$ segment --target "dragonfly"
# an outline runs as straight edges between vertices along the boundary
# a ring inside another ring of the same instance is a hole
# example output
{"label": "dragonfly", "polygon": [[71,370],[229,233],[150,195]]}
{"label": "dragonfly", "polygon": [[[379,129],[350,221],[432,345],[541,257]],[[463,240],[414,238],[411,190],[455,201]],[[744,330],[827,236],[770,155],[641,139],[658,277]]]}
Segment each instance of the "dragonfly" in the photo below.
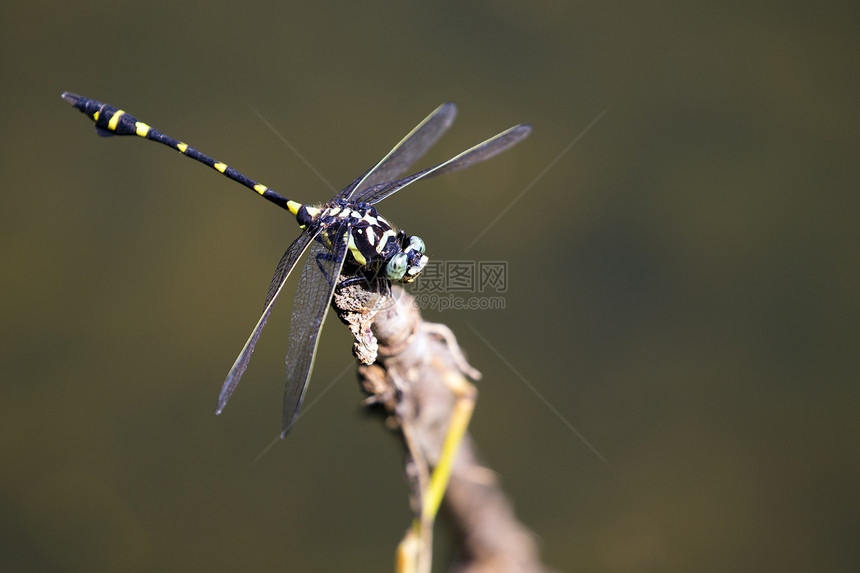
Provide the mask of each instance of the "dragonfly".
{"label": "dragonfly", "polygon": [[283,400],[281,437],[285,437],[295,423],[311,377],[321,330],[344,268],[392,282],[409,283],[415,280],[428,263],[424,240],[398,229],[378,213],[375,205],[400,190],[420,180],[460,170],[499,154],[526,138],[532,130],[528,124],[516,125],[464,151],[448,160],[405,177],[400,176],[433,146],[452,124],[457,112],[454,102],[443,103],[415,127],[378,162],[324,204],[310,205],[287,199],[272,189],[251,179],[224,163],[215,160],[183,142],[172,138],[116,107],[65,91],[61,97],[90,118],[100,136],[134,135],[160,143],[212,168],[294,215],[302,231],[280,259],[268,290],[262,313],[229,372],[218,397],[216,415],[222,412],[246,369],[257,341],[287,280],[303,256],[307,255],[301,271],[293,306],[286,359],[287,373]]}

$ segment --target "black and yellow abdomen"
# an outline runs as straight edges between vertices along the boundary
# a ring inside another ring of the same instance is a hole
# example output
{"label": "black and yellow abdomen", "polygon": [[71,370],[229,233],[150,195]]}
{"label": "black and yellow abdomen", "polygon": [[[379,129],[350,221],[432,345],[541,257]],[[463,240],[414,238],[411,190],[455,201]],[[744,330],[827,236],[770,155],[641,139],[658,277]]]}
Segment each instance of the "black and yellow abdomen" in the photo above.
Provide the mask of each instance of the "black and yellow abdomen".
{"label": "black and yellow abdomen", "polygon": [[123,110],[76,94],[65,92],[61,97],[92,119],[100,136],[127,135],[134,135],[163,144],[214,169],[230,179],[237,182],[254,191],[263,197],[296,215],[302,206],[300,203],[286,199],[266,186],[254,181],[233,168],[206,155],[185,143],[170,137],[135,118]]}

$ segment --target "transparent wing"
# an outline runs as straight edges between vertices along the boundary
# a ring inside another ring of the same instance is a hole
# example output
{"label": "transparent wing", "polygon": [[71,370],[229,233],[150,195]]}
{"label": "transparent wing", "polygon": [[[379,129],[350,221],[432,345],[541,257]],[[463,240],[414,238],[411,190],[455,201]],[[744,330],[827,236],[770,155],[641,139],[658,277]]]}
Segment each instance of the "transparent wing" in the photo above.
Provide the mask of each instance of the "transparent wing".
{"label": "transparent wing", "polygon": [[275,301],[279,295],[289,275],[299,259],[319,233],[319,229],[302,233],[289,247],[281,259],[278,265],[267,295],[264,311],[261,316],[232,367],[222,387],[217,403],[216,414],[220,414],[223,410],[237,385],[248,364],[256,343],[273,307]]}
{"label": "transparent wing", "polygon": [[438,107],[411,131],[374,166],[358,179],[341,191],[335,199],[349,199],[354,195],[359,195],[365,190],[374,186],[392,181],[400,175],[429,150],[452,124],[457,112],[457,106],[452,102],[447,102]]}
{"label": "transparent wing", "polygon": [[321,233],[321,227],[316,227],[304,231],[303,235],[297,238],[280,259],[272,278],[264,305],[264,309],[268,307],[274,298],[279,295],[284,283],[291,273],[302,253],[294,254],[294,248],[297,243],[301,242],[302,246],[301,249],[303,253],[310,243]]}
{"label": "transparent wing", "polygon": [[282,438],[292,428],[305,394],[314,363],[320,332],[330,305],[335,287],[347,254],[347,235],[350,229],[348,225],[344,224],[336,228],[330,228],[327,232],[333,243],[330,250],[317,239],[311,246],[299,280],[299,284],[294,302],[289,337],[289,346],[286,358],[287,374],[284,395],[282,425]]}
{"label": "transparent wing", "polygon": [[442,163],[399,180],[388,183],[384,183],[368,188],[362,193],[356,195],[353,201],[375,204],[410,184],[423,178],[441,175],[463,169],[492,157],[506,150],[516,144],[529,135],[531,128],[528,124],[519,124],[473,147]]}

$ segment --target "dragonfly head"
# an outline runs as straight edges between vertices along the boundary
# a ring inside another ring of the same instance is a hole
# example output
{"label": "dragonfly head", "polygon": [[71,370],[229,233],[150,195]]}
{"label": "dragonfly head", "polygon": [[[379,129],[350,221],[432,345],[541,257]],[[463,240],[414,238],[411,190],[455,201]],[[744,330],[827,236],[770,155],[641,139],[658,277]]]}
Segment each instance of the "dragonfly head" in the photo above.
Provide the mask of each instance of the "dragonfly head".
{"label": "dragonfly head", "polygon": [[409,283],[415,280],[425,267],[429,259],[425,254],[425,245],[422,239],[417,236],[407,236],[401,232],[401,250],[390,258],[385,267],[385,273],[388,278],[392,280],[405,283]]}

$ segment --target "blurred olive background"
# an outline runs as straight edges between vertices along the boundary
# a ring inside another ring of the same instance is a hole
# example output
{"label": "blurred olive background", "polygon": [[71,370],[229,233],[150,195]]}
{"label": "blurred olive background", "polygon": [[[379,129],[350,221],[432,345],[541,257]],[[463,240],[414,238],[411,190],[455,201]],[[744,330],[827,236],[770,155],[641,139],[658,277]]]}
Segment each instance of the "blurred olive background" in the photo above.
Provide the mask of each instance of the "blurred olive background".
{"label": "blurred olive background", "polygon": [[[234,183],[159,146],[132,138],[98,139],[89,121],[58,98],[64,89],[109,102],[300,201],[321,201],[360,174],[440,102],[455,100],[460,120],[421,164],[442,160],[511,125],[530,121],[535,133],[519,147],[471,170],[416,185],[384,203],[386,217],[425,239],[435,259],[507,261],[510,275],[505,310],[425,312],[426,318],[449,324],[484,379],[472,431],[552,567],[569,571],[856,571],[860,566],[858,372],[858,108],[856,9],[850,3],[548,2],[525,3],[46,2],[5,6],[2,28],[2,166],[0,343],[0,557],[4,571],[386,571],[409,516],[398,442],[361,409],[346,330],[332,318],[324,332],[305,412],[293,433],[255,461],[277,435],[292,292],[279,304],[238,391],[221,417],[213,415],[219,386],[258,317],[274,265],[298,231],[292,218]],[[473,331],[470,325],[610,462],[605,465]],[[319,177],[257,117],[259,113],[323,176]],[[440,528],[438,571],[454,549]],[[470,244],[527,188],[525,195],[469,249]]]}

